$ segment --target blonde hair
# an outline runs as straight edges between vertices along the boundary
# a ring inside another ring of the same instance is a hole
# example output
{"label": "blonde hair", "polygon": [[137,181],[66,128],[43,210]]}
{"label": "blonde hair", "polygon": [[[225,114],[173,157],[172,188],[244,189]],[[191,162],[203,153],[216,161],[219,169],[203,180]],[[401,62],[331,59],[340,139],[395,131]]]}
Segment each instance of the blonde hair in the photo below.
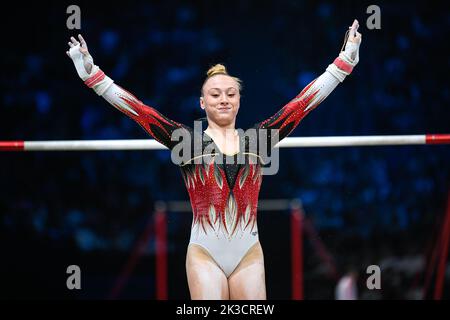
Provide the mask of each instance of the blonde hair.
{"label": "blonde hair", "polygon": [[215,64],[214,66],[210,67],[206,73],[207,76],[202,86],[202,90],[201,91],[203,97],[203,88],[208,79],[216,75],[225,75],[230,76],[233,80],[237,81],[239,93],[241,91],[242,87],[242,82],[239,78],[229,75],[227,71],[225,66],[221,64]]}

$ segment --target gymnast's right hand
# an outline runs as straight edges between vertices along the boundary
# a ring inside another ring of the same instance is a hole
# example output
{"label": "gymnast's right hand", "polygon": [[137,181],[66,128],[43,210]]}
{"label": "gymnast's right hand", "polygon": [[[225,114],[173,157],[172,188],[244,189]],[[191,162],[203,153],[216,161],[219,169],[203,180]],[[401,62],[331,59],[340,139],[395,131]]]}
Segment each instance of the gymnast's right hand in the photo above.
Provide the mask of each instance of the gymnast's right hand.
{"label": "gymnast's right hand", "polygon": [[89,53],[87,45],[84,39],[80,34],[78,37],[79,41],[73,37],[70,38],[71,41],[68,44],[70,48],[66,53],[72,60],[79,76],[83,81],[87,80],[91,75],[94,64],[92,56]]}

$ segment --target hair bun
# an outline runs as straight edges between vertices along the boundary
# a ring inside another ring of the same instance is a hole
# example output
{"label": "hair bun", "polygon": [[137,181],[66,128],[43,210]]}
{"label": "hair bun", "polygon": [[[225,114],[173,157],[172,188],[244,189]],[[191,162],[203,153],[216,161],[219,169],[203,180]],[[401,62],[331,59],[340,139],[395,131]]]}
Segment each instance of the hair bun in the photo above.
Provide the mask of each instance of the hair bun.
{"label": "hair bun", "polygon": [[242,88],[242,83],[240,79],[236,77],[230,76],[227,71],[225,66],[221,64],[215,64],[214,66],[210,67],[206,73],[207,76],[203,84],[201,92],[201,96],[203,96],[203,88],[208,79],[216,75],[225,75],[230,77],[235,81],[236,81],[239,92],[241,92]]}
{"label": "hair bun", "polygon": [[207,76],[208,78],[218,74],[223,74],[228,75],[227,71],[225,66],[221,64],[217,64],[213,66],[207,71]]}

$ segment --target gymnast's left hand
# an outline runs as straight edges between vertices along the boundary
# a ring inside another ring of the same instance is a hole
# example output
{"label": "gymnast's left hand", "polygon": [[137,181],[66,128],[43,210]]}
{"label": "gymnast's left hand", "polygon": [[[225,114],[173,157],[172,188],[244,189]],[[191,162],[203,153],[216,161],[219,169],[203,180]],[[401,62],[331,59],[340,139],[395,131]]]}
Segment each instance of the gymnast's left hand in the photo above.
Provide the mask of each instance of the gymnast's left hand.
{"label": "gymnast's left hand", "polygon": [[359,24],[358,20],[355,19],[353,23],[349,28],[347,41],[346,41],[344,50],[341,51],[340,57],[344,59],[347,62],[354,66],[359,62],[359,49],[362,39],[362,35],[358,32]]}

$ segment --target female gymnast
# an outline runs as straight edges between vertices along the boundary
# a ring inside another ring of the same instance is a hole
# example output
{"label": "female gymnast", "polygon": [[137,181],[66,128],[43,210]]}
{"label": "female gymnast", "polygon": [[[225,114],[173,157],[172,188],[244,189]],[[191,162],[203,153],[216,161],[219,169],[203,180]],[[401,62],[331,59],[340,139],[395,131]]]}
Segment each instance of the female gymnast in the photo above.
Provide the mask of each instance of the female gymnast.
{"label": "female gymnast", "polygon": [[[207,128],[200,132],[203,138],[200,152],[196,151],[179,165],[188,191],[193,212],[190,241],[187,249],[186,270],[191,299],[239,299],[266,300],[265,272],[263,252],[259,241],[256,216],[259,190],[262,182],[262,168],[264,164],[258,154],[250,151],[250,144],[262,142],[245,138],[235,130],[235,123],[240,104],[241,80],[229,75],[223,65],[217,64],[209,69],[201,90],[199,105],[206,112]],[[177,129],[193,136],[194,129],[169,119],[153,108],[144,104],[130,93],[117,85],[95,65],[82,36],[78,34],[78,40],[72,36],[67,54],[72,60],[79,76],[86,85],[116,108],[138,123],[152,137],[170,149],[174,149],[178,142],[172,138]],[[289,135],[306,115],[321,103],[351,72],[359,60],[359,49],[361,38],[358,21],[354,20],[346,35],[343,48],[334,62],[327,67],[325,72],[313,81],[272,117],[256,124],[253,128],[259,131],[273,128],[278,141]],[[234,161],[239,155],[244,161]]]}

